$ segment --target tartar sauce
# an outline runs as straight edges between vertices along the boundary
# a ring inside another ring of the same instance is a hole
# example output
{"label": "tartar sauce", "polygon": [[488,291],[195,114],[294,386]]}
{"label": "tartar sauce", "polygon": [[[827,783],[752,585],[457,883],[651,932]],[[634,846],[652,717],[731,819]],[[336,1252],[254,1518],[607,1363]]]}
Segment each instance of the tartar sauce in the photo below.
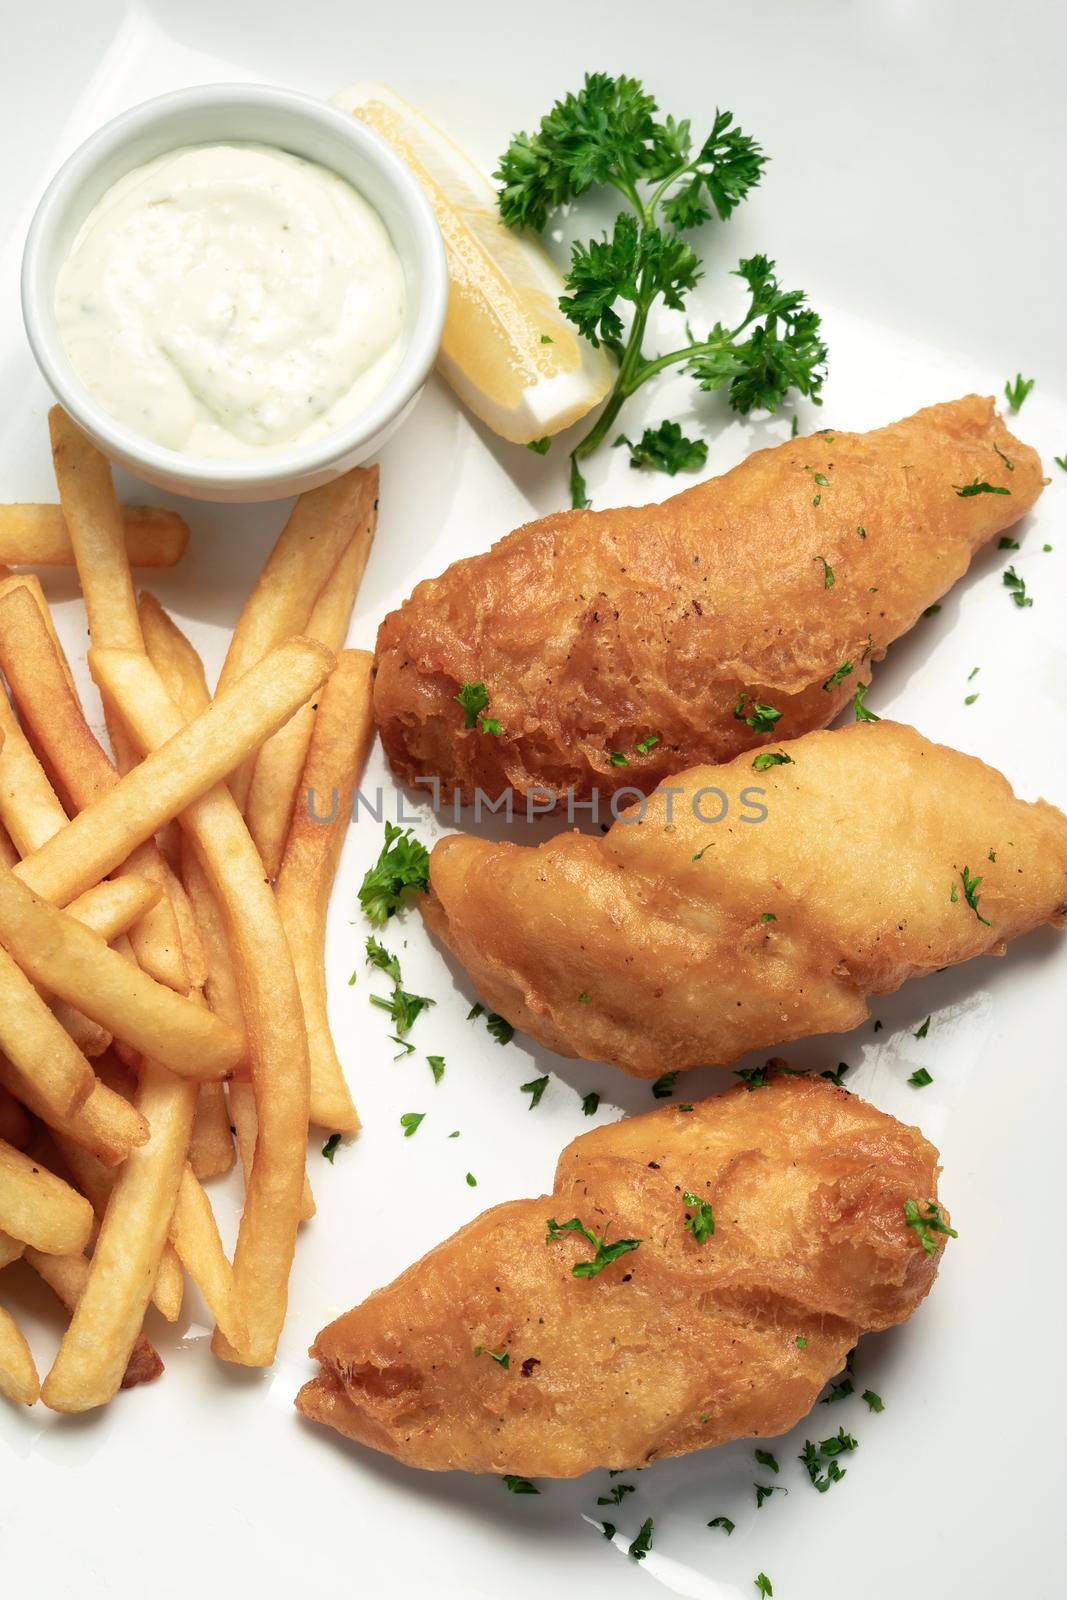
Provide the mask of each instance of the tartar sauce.
{"label": "tartar sauce", "polygon": [[85,220],[57,277],[56,313],[60,336],[79,377],[112,416],[165,447],[193,455],[236,457],[274,453],[320,437],[363,410],[388,379],[400,359],[405,305],[404,277],[395,249],[377,212],[340,175],[278,149],[250,143],[180,148],[130,172],[111,187]]}

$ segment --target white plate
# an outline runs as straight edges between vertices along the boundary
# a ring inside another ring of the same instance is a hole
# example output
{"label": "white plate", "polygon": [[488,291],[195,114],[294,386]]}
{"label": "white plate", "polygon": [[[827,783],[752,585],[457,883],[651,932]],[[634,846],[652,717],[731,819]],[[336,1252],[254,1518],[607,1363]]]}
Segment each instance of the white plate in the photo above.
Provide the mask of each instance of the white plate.
{"label": "white plate", "polygon": [[[794,1060],[853,1063],[849,1086],[923,1127],[944,1152],[943,1190],[959,1229],[932,1297],[906,1328],[861,1343],[856,1371],[887,1403],[874,1417],[857,1397],[825,1409],[776,1446],[788,1494],[754,1510],[752,1449],[744,1443],[648,1469],[614,1520],[629,1537],[654,1514],[655,1549],[640,1566],[599,1535],[604,1473],[516,1500],[494,1479],[416,1475],[300,1421],[291,1406],[316,1329],[487,1204],[544,1189],[560,1147],[584,1127],[579,1094],[601,1090],[600,1120],[652,1105],[648,1089],[604,1067],[560,1062],[518,1040],[503,1050],[466,1018],[471,988],[427,943],[416,915],[389,929],[410,986],[438,1002],[414,1027],[417,1054],[393,1065],[386,1015],[370,1008],[355,890],[382,837],[365,815],[351,831],[333,904],[330,947],[332,1018],[367,1129],[329,1165],[311,1154],[319,1217],[303,1230],[280,1358],[273,1372],[251,1375],[214,1362],[193,1293],[177,1333],[151,1318],[166,1377],[81,1420],[0,1408],[0,1569],[4,1594],[163,1599],[300,1592],[534,1600],[550,1592],[598,1597],[655,1592],[733,1600],[767,1572],[781,1600],[825,1594],[985,1598],[1058,1593],[1060,1507],[1053,1459],[1067,1419],[1055,1368],[1038,1361],[1065,1325],[1061,1210],[1067,945],[1045,931],[1008,952],[911,986],[875,1009],[886,1026],[791,1049]],[[723,6],[680,0],[663,15],[626,0],[604,7],[545,0],[529,16],[480,0],[450,6],[409,1],[400,22],[347,0],[264,1],[253,9],[200,0],[22,6],[0,63],[10,140],[2,176],[6,249],[0,260],[1,497],[52,498],[44,418],[47,402],[18,325],[15,275],[29,208],[63,153],[107,116],[151,93],[209,79],[261,78],[328,95],[355,77],[384,77],[447,123],[486,164],[589,66],[638,72],[670,111],[703,125],[716,102],[731,106],[776,158],[761,191],[707,243],[709,306],[738,255],[766,247],[825,312],[833,365],[822,414],[801,407],[802,424],[866,428],[972,388],[997,392],[1018,367],[1039,379],[1017,425],[1048,461],[1067,450],[1062,301],[1062,9],[1031,3]],[[1036,605],[1017,611],[999,580],[1004,559],[991,552],[877,671],[871,704],[1002,767],[1022,794],[1067,803],[1067,652],[1062,621],[1067,476],[1055,475],[1015,557]],[[382,522],[350,640],[370,646],[378,619],[415,581],[564,499],[560,468],[491,439],[435,383],[382,460]],[[284,509],[189,506],[194,542],[183,567],[152,585],[217,668],[241,603],[284,518]],[[801,1442],[845,1423],[861,1440],[844,1482],[816,1496],[795,1460]],[[0,1282],[0,1298],[32,1303],[30,1337],[47,1364],[60,1324],[17,1267]],[[713,436],[710,468],[718,472],[789,425],[730,422]],[[599,505],[670,490],[615,461],[589,478]],[[47,579],[65,641],[82,665],[85,623],[70,576]],[[685,381],[649,400],[653,419],[689,408]],[[549,1069],[552,1082],[535,1112],[517,1086]],[[415,1138],[402,1139],[397,1118],[408,1109],[429,1113]],[[396,797],[377,751],[365,783]],[[923,1063],[936,1083],[918,1094],[904,1080]],[[445,1054],[446,1078],[434,1086],[424,1053]],[[224,1188],[220,1208],[231,1238],[238,1197]],[[698,1073],[686,1093],[717,1087],[727,1075]],[[704,1526],[719,1513],[737,1521],[732,1538]],[[420,810],[418,832],[428,843],[438,830]],[[927,1040],[911,1033],[932,1012]]]}

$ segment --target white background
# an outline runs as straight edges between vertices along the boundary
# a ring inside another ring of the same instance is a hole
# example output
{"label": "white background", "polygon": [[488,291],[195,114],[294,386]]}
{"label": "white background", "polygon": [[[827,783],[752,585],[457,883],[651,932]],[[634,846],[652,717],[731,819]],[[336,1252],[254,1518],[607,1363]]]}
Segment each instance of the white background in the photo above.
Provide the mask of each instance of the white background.
{"label": "white background", "polygon": [[[168,1366],[164,1378],[81,1420],[0,1409],[0,1586],[6,1595],[194,1597],[315,1590],[376,1596],[516,1597],[661,1593],[734,1600],[764,1570],[780,1599],[1045,1596],[1061,1592],[1063,1388],[1050,1361],[1064,1328],[1062,1209],[1064,945],[1048,932],[873,1005],[886,1026],[790,1050],[800,1063],[852,1063],[851,1086],[922,1127],[944,1153],[943,1192],[959,1228],[932,1298],[906,1328],[861,1344],[856,1373],[887,1402],[875,1417],[856,1399],[824,1409],[776,1448],[789,1492],[754,1510],[752,1449],[742,1444],[648,1469],[614,1520],[628,1537],[654,1514],[655,1550],[641,1566],[602,1539],[594,1522],[605,1473],[516,1500],[494,1479],[419,1476],[302,1423],[291,1408],[315,1330],[488,1203],[546,1187],[560,1147],[582,1129],[581,1093],[602,1092],[600,1119],[652,1106],[648,1090],[605,1067],[561,1062],[519,1040],[503,1050],[465,1017],[473,993],[409,918],[389,931],[410,987],[438,1001],[411,1034],[418,1054],[392,1065],[386,1014],[370,1008],[355,890],[382,837],[365,819],[351,832],[334,901],[330,948],[333,1020],[367,1130],[329,1165],[310,1156],[320,1215],[303,1231],[280,1360],[272,1373],[248,1374],[214,1363],[194,1294],[176,1331],[150,1324]],[[43,389],[25,346],[17,309],[17,265],[32,204],[62,155],[109,115],[157,91],[218,78],[264,79],[327,95],[354,79],[380,76],[441,120],[486,166],[588,68],[639,74],[667,110],[702,127],[717,104],[730,107],[774,157],[763,184],[731,225],[701,240],[709,275],[696,311],[730,309],[727,272],[738,256],[763,248],[825,314],[832,360],[823,413],[801,406],[801,427],[866,428],[971,388],[996,392],[1017,369],[1038,379],[1017,426],[1055,475],[1015,557],[1036,605],[1017,611],[999,577],[1005,560],[992,551],[876,672],[871,704],[1002,767],[1022,794],[1066,803],[1064,591],[1067,479],[1050,459],[1067,451],[1063,81],[1067,31],[1055,4],[831,3],[542,4],[522,9],[464,1],[385,8],[330,1],[5,4],[2,79],[7,139],[0,181],[0,499],[52,498]],[[562,467],[495,441],[432,383],[412,420],[383,454],[382,520],[350,642],[370,646],[378,619],[422,577],[564,500]],[[211,671],[286,509],[188,506],[195,541],[182,568],[153,585],[204,650]],[[715,472],[788,432],[788,418],[745,425],[696,400]],[[844,1424],[861,1440],[844,1482],[818,1497],[794,1460],[801,1442]],[[0,1301],[18,1307],[45,1365],[61,1328],[52,1306],[19,1266],[0,1280]],[[597,504],[666,494],[669,480],[638,478],[617,458],[589,473]],[[82,662],[86,634],[71,578],[48,579],[68,648]],[[650,419],[689,413],[693,391],[680,379],[648,400]],[[532,1114],[518,1084],[551,1069],[550,1088]],[[878,828],[876,774],[855,802]],[[404,1110],[428,1113],[415,1139],[400,1138]],[[728,1081],[708,1071],[689,1079],[689,1096]],[[231,1238],[237,1196],[223,1188],[219,1209]],[[424,1053],[445,1054],[446,1078],[434,1087]],[[936,1077],[920,1094],[905,1083],[918,1064]],[[704,1525],[719,1513],[738,1523],[731,1539]],[[376,751],[366,782],[389,781]],[[928,1038],[911,1034],[933,1012]]]}

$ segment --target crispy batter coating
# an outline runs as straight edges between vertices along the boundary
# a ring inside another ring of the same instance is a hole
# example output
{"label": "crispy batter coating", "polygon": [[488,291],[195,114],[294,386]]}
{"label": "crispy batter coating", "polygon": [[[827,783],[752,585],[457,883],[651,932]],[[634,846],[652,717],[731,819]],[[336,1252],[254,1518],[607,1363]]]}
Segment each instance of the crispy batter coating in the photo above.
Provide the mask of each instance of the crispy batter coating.
{"label": "crispy batter coating", "polygon": [[[385,618],[378,633],[375,713],[392,767],[405,783],[436,774],[449,794],[544,788],[552,795],[602,793],[635,783],[647,793],[670,774],[695,763],[726,761],[768,738],[734,715],[739,696],[779,709],[778,737],[793,737],[828,724],[887,648],[966,571],[976,550],[1019,519],[1042,492],[1041,460],[1008,432],[989,399],[971,395],[866,434],[825,432],[755,453],[733,470],[653,506],[551,515],[511,533],[483,555],[457,562]],[[484,682],[500,735],[466,728],[456,693],[467,682]],[[956,493],[977,479],[1010,493]],[[847,660],[855,670],[829,691],[822,685]],[[659,741],[644,755],[636,747],[654,733]]]}
{"label": "crispy batter coating", "polygon": [[1067,902],[1067,817],[1049,804],[1017,801],[1006,779],[979,760],[929,742],[908,726],[883,721],[813,734],[775,746],[790,762],[755,772],[751,753],[719,768],[695,767],[619,818],[603,838],[566,833],[535,849],[456,834],[439,841],[430,858],[430,893],[420,901],[426,922],[470,972],[482,1001],[559,1054],[608,1061],[641,1078],[704,1063],[730,1064],[748,1051],[856,1026],[869,1015],[865,996],[894,991],[909,978],[1002,949],[1006,940],[1046,922],[1061,926]]}
{"label": "crispy batter coating", "polygon": [[[560,1158],[552,1195],[494,1206],[321,1333],[311,1351],[323,1369],[296,1397],[301,1412],[407,1464],[427,1468],[570,1477],[600,1466],[619,1469],[742,1437],[779,1435],[806,1413],[860,1334],[905,1320],[931,1288],[945,1238],[930,1256],[903,1217],[904,1200],[935,1200],[938,1153],[918,1132],[818,1077],[773,1076],[765,1089],[734,1088],[687,1109],[676,1105],[594,1130],[571,1142]],[[641,1244],[588,1279],[573,1276],[572,1266],[594,1258],[592,1246],[573,1232],[546,1243],[546,1222],[575,1216],[598,1237],[639,1239]],[[715,1231],[701,1243],[686,1223],[697,1214],[686,1193],[712,1207]]]}

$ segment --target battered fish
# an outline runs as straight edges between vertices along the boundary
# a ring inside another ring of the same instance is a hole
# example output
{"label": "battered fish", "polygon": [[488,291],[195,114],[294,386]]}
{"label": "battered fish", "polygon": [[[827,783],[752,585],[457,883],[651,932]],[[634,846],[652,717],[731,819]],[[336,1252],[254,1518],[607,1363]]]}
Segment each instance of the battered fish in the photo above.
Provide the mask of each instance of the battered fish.
{"label": "battered fish", "polygon": [[[1010,435],[989,399],[971,395],[867,434],[827,431],[754,454],[732,471],[650,507],[556,514],[518,529],[481,556],[457,562],[384,619],[378,635],[374,710],[392,767],[405,783],[436,775],[447,793],[545,790],[547,805],[570,789],[580,798],[634,784],[646,793],[673,772],[700,762],[722,762],[773,737],[791,737],[828,725],[886,649],[966,571],[976,550],[1021,518],[1042,491],[1042,467],[1036,452]],[[489,705],[467,717],[454,697],[465,683],[484,685]],[[845,661],[855,670],[826,685]],[[776,725],[754,707],[782,713]]]}
{"label": "battered fish", "polygon": [[[819,1077],[771,1076],[766,1089],[731,1089],[689,1108],[676,1105],[594,1130],[573,1141],[559,1158],[553,1194],[491,1208],[319,1335],[311,1351],[323,1369],[296,1397],[302,1413],[411,1466],[567,1478],[597,1467],[631,1468],[740,1437],[780,1435],[806,1414],[861,1333],[905,1321],[933,1284],[946,1235],[935,1229],[923,1237],[905,1221],[905,1201],[948,1226],[936,1203],[937,1152],[919,1133]],[[599,1239],[635,1243],[590,1278],[576,1275],[597,1257],[584,1235],[551,1227],[574,1218]]]}
{"label": "battered fish", "polygon": [[[751,1050],[857,1026],[869,1015],[865,996],[894,991],[909,978],[1005,948],[1005,941],[1046,922],[1061,926],[1067,909],[1067,817],[1047,803],[1018,801],[1005,778],[978,760],[929,742],[909,726],[882,721],[802,737],[718,768],[693,768],[620,817],[603,838],[567,833],[535,849],[456,834],[439,841],[430,858],[430,893],[419,901],[428,924],[470,972],[481,999],[525,1032],[562,1055],[609,1061],[639,1078],[705,1063],[729,1064]],[[753,771],[773,755],[781,763]]]}

